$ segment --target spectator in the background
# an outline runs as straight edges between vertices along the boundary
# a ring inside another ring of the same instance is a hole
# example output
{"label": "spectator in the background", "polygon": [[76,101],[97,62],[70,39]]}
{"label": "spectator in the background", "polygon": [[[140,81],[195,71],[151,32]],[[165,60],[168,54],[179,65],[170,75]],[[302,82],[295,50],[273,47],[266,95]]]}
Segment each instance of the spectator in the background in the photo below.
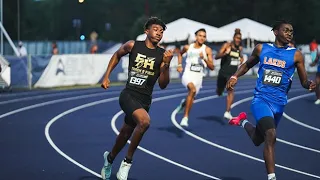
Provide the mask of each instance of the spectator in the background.
{"label": "spectator in the background", "polygon": [[27,56],[27,51],[22,42],[20,41],[19,40],[18,47],[19,57],[22,57]]}
{"label": "spectator in the background", "polygon": [[53,42],[52,45],[52,54],[55,55],[59,54],[58,47],[56,42]]}
{"label": "spectator in the background", "polygon": [[90,52],[92,54],[96,54],[98,50],[98,46],[99,45],[96,44],[92,45]]}
{"label": "spectator in the background", "polygon": [[311,58],[312,62],[314,62],[316,58],[318,53],[317,52],[318,48],[318,44],[317,43],[316,38],[313,38],[312,42],[309,44]]}

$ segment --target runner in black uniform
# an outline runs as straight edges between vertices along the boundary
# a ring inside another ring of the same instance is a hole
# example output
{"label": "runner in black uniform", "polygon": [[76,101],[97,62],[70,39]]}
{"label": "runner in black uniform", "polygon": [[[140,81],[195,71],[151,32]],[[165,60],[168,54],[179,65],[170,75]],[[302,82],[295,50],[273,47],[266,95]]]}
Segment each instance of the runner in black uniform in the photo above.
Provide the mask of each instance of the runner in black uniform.
{"label": "runner in black uniform", "polygon": [[[232,42],[228,42],[224,44],[223,45],[219,51],[219,52],[215,58],[216,59],[220,59],[221,57],[221,67],[219,71],[217,83],[217,87],[216,91],[219,96],[221,96],[222,95],[225,88],[227,82],[230,78],[237,70],[239,65],[242,64],[243,60],[242,54],[241,37],[240,29],[235,29],[235,33]],[[233,90],[228,90],[227,101],[227,106],[225,114],[224,112],[224,117],[230,120],[232,117],[231,112],[230,114],[231,105],[233,102],[234,97],[234,93]]]}
{"label": "runner in black uniform", "polygon": [[104,155],[105,162],[101,174],[103,179],[110,179],[113,160],[125,145],[128,139],[133,135],[126,157],[121,164],[117,175],[117,179],[122,180],[126,180],[132,163],[132,158],[135,151],[141,140],[143,135],[148,129],[150,123],[150,119],[148,112],[151,104],[153,88],[157,80],[161,89],[165,89],[169,82],[169,67],[173,54],[173,50],[166,51],[157,45],[162,38],[163,33],[166,28],[165,24],[161,20],[156,17],[152,17],[145,23],[145,32],[147,36],[145,41],[129,41],[123,45],[112,57],[109,63],[103,82],[101,86],[105,89],[108,89],[110,83],[109,78],[111,72],[118,63],[121,57],[129,53],[128,81],[125,88],[121,93],[119,99],[119,103],[125,114],[125,121],[116,140],[114,147],[110,153],[106,151]]}

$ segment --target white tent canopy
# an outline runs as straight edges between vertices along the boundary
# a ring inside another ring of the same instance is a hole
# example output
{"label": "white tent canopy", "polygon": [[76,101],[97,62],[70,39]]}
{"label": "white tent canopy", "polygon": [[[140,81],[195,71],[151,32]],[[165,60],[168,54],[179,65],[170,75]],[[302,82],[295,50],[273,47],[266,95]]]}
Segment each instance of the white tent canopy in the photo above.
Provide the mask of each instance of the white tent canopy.
{"label": "white tent canopy", "polygon": [[275,38],[273,32],[271,31],[272,27],[270,27],[261,23],[257,22],[247,18],[242,18],[244,19],[241,19],[221,27],[219,29],[223,31],[230,32],[235,32],[233,31],[237,28],[241,29],[242,39],[253,39],[259,41],[267,42],[271,42],[274,41]]}
{"label": "white tent canopy", "polygon": [[[191,41],[195,39],[195,35],[194,33],[201,28],[205,29],[207,33],[207,41],[212,42],[220,42],[227,41],[232,39],[232,35],[231,33],[222,31],[215,27],[185,18],[180,18],[166,25],[167,27],[166,31],[165,31],[161,42],[168,43],[170,43],[178,41],[182,41],[186,40]],[[143,40],[147,37],[146,36],[145,34],[142,34],[137,37],[137,40]]]}

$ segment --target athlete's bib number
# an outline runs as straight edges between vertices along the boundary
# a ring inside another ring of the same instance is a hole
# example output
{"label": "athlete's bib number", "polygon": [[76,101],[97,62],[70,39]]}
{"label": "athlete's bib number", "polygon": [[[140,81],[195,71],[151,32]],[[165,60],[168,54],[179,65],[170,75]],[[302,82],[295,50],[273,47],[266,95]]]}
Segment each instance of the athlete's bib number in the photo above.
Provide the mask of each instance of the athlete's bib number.
{"label": "athlete's bib number", "polygon": [[240,61],[239,62],[239,58],[231,58],[231,60],[230,65],[233,66],[238,66]]}
{"label": "athlete's bib number", "polygon": [[130,85],[135,86],[141,88],[145,87],[146,83],[146,81],[148,77],[147,75],[143,75],[135,73],[136,72],[131,72],[129,78],[129,83]]}
{"label": "athlete's bib number", "polygon": [[203,66],[199,64],[191,64],[190,69],[190,71],[199,72],[201,72],[203,68]]}
{"label": "athlete's bib number", "polygon": [[282,72],[278,71],[265,69],[264,72],[263,80],[263,84],[265,84],[275,86],[279,86],[281,84],[282,76]]}

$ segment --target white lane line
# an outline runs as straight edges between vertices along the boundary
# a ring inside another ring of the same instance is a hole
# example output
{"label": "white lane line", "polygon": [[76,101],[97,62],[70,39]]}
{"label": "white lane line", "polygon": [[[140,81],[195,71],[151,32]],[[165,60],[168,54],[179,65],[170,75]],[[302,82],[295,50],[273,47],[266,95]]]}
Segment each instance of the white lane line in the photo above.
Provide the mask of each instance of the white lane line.
{"label": "white lane line", "polygon": [[[304,127],[315,131],[320,132],[320,129],[307,124],[301,122],[291,117],[285,113],[283,113],[283,116],[290,121]],[[298,96],[295,97],[288,100],[288,104],[289,103],[296,100],[310,96],[312,96],[315,94],[311,93],[310,94],[306,94]]]}
{"label": "white lane line", "polygon": [[[182,131],[188,135],[194,138],[207,144],[215,147],[240,156],[260,162],[264,163],[265,161],[263,160],[247,154],[242,153],[226,147],[220,145],[207,140],[201,137],[196,135],[189,131],[183,128],[177,123],[176,118],[177,111],[175,110],[174,110],[171,115],[171,120],[174,125],[175,126]],[[276,168],[277,167],[300,174],[320,179],[320,176],[308,173],[298,170],[288,167],[282,165],[276,164]],[[211,97],[207,97],[199,99],[197,100],[200,102],[204,100],[204,99],[208,100],[209,99],[214,99],[214,97],[216,98],[216,96],[212,96]],[[241,91],[237,93],[239,93],[243,92]],[[297,91],[299,91],[298,89]],[[238,92],[234,92],[236,93]],[[195,100],[194,102],[196,102]]]}
{"label": "white lane line", "polygon": [[[51,139],[49,131],[52,124],[61,118],[66,115],[82,109],[86,108],[100,104],[116,100],[118,99],[118,97],[114,97],[114,98],[105,99],[105,100],[96,101],[79,106],[73,108],[61,113],[52,119],[48,122],[45,128],[45,135],[50,145],[62,156],[74,164],[86,171],[100,178],[101,178],[101,175],[88,168],[80,163],[73,159],[56,146],[52,139]],[[188,167],[166,158],[160,155],[146,149],[140,146],[138,148],[143,151],[155,157],[177,166],[198,174],[202,175],[209,178],[217,180],[221,180],[221,179],[201,172]],[[117,118],[124,112],[120,111],[114,115],[112,119],[111,124],[113,130],[116,134],[120,134],[116,127],[115,124]],[[163,97],[161,97],[153,99],[153,103],[154,102],[162,100],[185,96],[185,94],[174,94],[176,95],[171,95]]]}
{"label": "white lane line", "polygon": [[[320,151],[316,149],[311,148],[306,146],[304,146],[290,142],[283,139],[277,138],[277,141],[288,145],[303,149],[314,152],[319,153],[320,153]],[[245,102],[249,101],[253,99],[253,97],[247,97],[249,98],[245,98],[238,101],[232,104],[231,108],[233,108]]]}

